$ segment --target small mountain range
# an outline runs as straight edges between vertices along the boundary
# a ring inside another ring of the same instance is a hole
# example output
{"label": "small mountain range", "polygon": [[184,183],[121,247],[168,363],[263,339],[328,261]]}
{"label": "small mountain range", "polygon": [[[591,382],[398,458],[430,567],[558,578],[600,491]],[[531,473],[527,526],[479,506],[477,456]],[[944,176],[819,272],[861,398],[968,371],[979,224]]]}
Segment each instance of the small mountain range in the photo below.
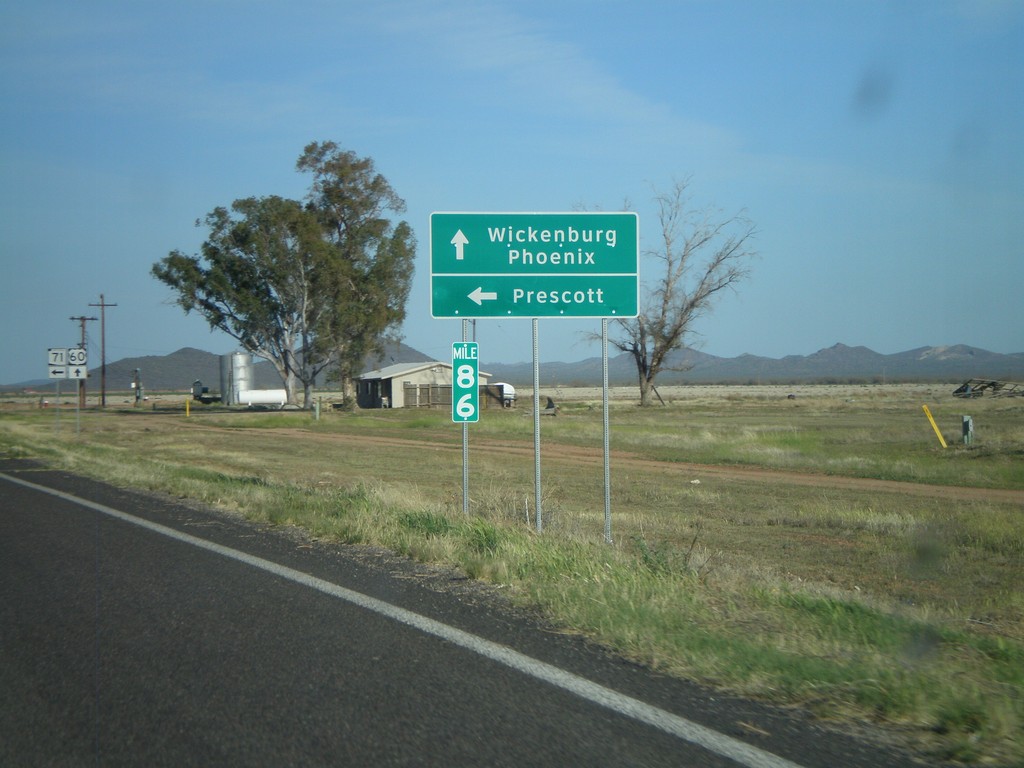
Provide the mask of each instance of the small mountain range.
{"label": "small mountain range", "polygon": [[[917,381],[953,381],[973,378],[1024,381],[1024,353],[1000,354],[964,345],[919,348],[895,354],[881,354],[862,346],[853,347],[838,343],[807,356],[791,355],[779,359],[746,354],[731,358],[722,358],[691,349],[684,349],[670,356],[667,367],[657,378],[658,384],[713,383],[745,384],[796,383],[887,383]],[[595,357],[575,363],[549,363],[541,365],[541,380],[545,385],[600,384],[602,376],[602,359]],[[619,385],[636,383],[638,375],[632,355],[623,353],[609,358],[609,383]],[[532,381],[532,362],[509,365],[489,365],[483,359],[480,364],[499,381]]]}
{"label": "small mountain range", "polygon": [[[837,344],[806,356],[792,355],[777,359],[746,354],[726,359],[687,348],[670,357],[670,370],[664,370],[657,379],[657,384],[712,383],[750,384],[829,383],[889,383],[919,381],[953,382],[973,378],[1024,382],[1024,353],[1002,354],[964,345],[923,347],[895,354],[879,354],[865,347]],[[214,391],[219,390],[221,356],[193,348],[184,348],[168,355],[128,358],[106,364],[107,391],[129,391],[136,368],[147,391],[187,391],[197,379]],[[600,386],[602,379],[602,360],[600,356],[570,363],[542,362],[539,368],[543,386]],[[480,367],[492,376],[491,380],[527,386],[533,381],[533,362],[509,364],[487,362],[484,349]],[[398,363],[429,362],[432,358],[402,343],[389,346],[383,355],[366,363],[365,371]],[[630,385],[637,382],[636,368],[631,356],[625,353],[609,357],[609,382],[613,385]],[[279,388],[282,383],[270,363],[257,361],[253,367],[256,388]],[[39,392],[55,390],[55,382],[43,379],[0,387],[6,391],[31,389]],[[90,368],[90,392],[100,386],[100,368]],[[71,383],[63,383],[67,391],[71,391]]]}

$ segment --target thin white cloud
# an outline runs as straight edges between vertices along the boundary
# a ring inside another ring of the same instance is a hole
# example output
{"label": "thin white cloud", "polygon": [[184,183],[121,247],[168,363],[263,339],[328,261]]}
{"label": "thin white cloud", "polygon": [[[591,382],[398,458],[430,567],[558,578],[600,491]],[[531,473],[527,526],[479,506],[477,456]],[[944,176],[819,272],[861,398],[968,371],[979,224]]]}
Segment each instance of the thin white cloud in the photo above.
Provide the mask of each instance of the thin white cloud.
{"label": "thin white cloud", "polygon": [[[232,40],[220,48],[190,39],[184,10],[178,26],[168,26],[162,33],[182,37],[181,45],[146,45],[153,37],[153,18],[137,12],[118,13],[84,7],[80,12],[73,7],[53,19],[41,9],[18,15],[3,35],[11,39],[0,54],[0,80],[6,93],[27,110],[37,101],[49,105],[57,104],[71,114],[82,109],[114,118],[132,116],[167,121],[192,121],[223,126],[275,124],[329,105],[332,110],[344,111],[337,96],[328,101],[324,94],[331,91],[328,71],[305,73],[299,78],[292,73],[247,75],[243,66],[235,70],[223,67],[223,59],[230,58],[232,47],[240,63],[247,57],[259,61],[259,51],[247,50],[243,41]],[[9,13],[2,20],[11,21]]]}
{"label": "thin white cloud", "polygon": [[952,12],[965,22],[972,33],[987,34],[1000,31],[1008,24],[1020,21],[1024,13],[1024,5],[1018,0],[952,0]]}
{"label": "thin white cloud", "polygon": [[495,89],[478,97],[518,105],[535,120],[541,115],[576,115],[592,131],[597,128],[626,130],[647,143],[699,142],[705,146],[736,147],[739,138],[729,130],[676,113],[669,105],[655,102],[630,89],[621,79],[605,70],[580,47],[558,38],[556,30],[548,29],[502,6],[473,2],[431,3],[400,3],[401,12],[381,14],[382,23],[394,33],[411,37],[431,54],[445,58],[457,71],[492,75]]}

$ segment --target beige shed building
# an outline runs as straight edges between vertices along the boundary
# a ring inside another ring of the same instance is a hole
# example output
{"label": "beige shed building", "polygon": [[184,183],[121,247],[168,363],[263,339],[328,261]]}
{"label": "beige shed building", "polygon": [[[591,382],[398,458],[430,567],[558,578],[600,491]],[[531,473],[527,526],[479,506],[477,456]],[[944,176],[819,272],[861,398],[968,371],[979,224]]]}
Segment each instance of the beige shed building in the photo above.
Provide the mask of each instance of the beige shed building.
{"label": "beige shed building", "polygon": [[[356,377],[356,393],[358,407],[366,408],[451,407],[453,371],[451,363],[432,361],[428,362],[397,364],[377,370],[367,371]],[[485,409],[492,398],[488,384],[490,374],[480,371],[478,375],[481,394],[481,407]],[[499,389],[497,396],[500,404],[501,393]]]}

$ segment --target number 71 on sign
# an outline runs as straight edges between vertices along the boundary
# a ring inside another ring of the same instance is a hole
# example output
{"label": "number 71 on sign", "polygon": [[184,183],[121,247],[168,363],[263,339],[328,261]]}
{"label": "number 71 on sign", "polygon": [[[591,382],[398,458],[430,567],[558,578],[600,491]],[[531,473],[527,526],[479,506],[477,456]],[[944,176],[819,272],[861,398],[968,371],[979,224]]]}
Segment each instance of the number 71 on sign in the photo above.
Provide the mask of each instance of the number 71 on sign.
{"label": "number 71 on sign", "polygon": [[452,346],[452,363],[453,377],[452,400],[452,422],[459,423],[479,422],[479,385],[478,343],[474,342],[454,342]]}

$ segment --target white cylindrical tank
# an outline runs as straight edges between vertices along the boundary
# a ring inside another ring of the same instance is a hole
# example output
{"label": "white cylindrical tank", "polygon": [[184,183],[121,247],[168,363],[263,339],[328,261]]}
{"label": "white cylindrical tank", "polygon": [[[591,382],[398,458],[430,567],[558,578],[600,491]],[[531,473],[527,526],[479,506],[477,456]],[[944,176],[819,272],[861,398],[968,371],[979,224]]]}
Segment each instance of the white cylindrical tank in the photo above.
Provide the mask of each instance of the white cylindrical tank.
{"label": "white cylindrical tank", "polygon": [[251,355],[244,352],[234,352],[220,357],[220,367],[222,404],[233,405],[240,404],[241,400],[239,396],[241,392],[252,390],[254,383],[254,373]]}
{"label": "white cylindrical tank", "polygon": [[285,389],[269,389],[267,390],[242,390],[238,392],[237,404],[251,407],[255,405],[276,405],[282,409],[287,402],[287,393]]}

